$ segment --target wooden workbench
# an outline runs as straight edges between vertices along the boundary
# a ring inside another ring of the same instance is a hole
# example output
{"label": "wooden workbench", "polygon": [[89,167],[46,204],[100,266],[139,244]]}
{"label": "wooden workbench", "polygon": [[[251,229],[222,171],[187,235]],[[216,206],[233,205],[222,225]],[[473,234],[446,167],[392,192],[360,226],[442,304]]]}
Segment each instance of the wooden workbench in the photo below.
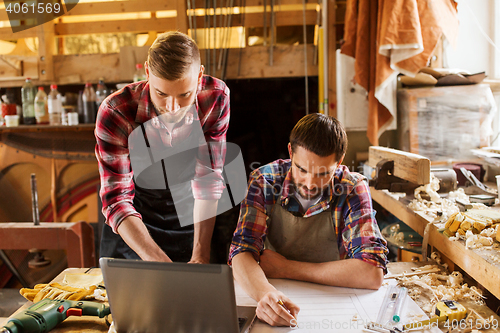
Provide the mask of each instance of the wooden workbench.
{"label": "wooden workbench", "polygon": [[[108,328],[104,319],[94,317],[86,316],[84,317],[70,317],[51,331],[51,333],[67,333],[82,332],[95,333],[108,332]],[[404,271],[409,272],[412,268],[429,264],[429,262],[393,262],[388,264],[388,269],[393,274],[403,273]],[[466,308],[473,308],[479,314],[485,318],[489,318],[492,314],[498,322],[500,318],[496,315],[486,306],[475,306],[467,303]],[[88,271],[88,269],[80,268],[68,268],[57,276],[52,282],[62,282],[66,273],[82,273]],[[266,325],[258,324],[260,325],[255,325],[251,332],[272,332],[276,331],[281,332],[283,328],[273,328]],[[26,304],[16,311],[15,314],[29,307],[32,303],[27,301]],[[7,320],[7,318],[0,318],[0,328]],[[492,333],[497,332],[493,329],[488,330],[483,330],[482,333]],[[237,291],[237,304],[242,301],[241,294],[240,296]],[[92,274],[96,274],[101,270],[97,268],[92,270]],[[244,305],[249,305],[251,304],[241,304]],[[356,330],[357,332],[361,330]]]}
{"label": "wooden workbench", "polygon": [[[434,224],[429,225],[429,244],[448,258],[462,269],[476,281],[484,287],[496,297],[500,299],[500,265],[491,259],[488,255],[494,253],[493,251],[483,250],[467,250],[465,247],[465,241],[452,241],[442,234]],[[407,207],[407,201],[402,202],[388,192],[381,190],[376,190],[372,187],[370,187],[372,198],[375,201],[422,236],[427,225],[433,220],[421,212],[416,212]],[[499,252],[496,252],[497,257]]]}

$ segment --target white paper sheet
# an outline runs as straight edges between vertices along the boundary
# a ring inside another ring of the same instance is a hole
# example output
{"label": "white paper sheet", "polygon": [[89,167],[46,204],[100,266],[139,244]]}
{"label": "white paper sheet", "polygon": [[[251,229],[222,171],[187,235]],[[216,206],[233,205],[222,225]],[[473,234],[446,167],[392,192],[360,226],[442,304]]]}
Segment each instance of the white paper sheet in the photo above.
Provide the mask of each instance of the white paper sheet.
{"label": "white paper sheet", "polygon": [[[370,321],[375,321],[387,290],[387,286],[382,286],[378,291],[359,289],[333,287],[297,281],[276,279],[269,280],[276,288],[284,293],[302,309],[297,318],[297,327],[272,327],[257,320],[250,333],[282,332],[327,332],[352,333],[363,332],[364,325]],[[406,323],[408,316],[422,315],[420,321],[428,318],[413,300],[408,297],[405,305],[401,323]],[[239,285],[235,283],[236,296],[238,305],[256,305],[255,301],[246,295]],[[441,332],[438,328],[433,328],[430,332]]]}

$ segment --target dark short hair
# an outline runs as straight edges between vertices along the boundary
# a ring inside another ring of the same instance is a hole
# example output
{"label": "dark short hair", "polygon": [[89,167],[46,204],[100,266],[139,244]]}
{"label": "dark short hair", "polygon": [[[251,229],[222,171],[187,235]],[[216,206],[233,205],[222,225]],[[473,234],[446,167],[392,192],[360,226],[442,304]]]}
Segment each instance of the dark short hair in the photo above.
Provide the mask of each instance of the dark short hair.
{"label": "dark short hair", "polygon": [[338,162],[346,153],[348,141],[346,133],[341,123],[335,118],[318,113],[312,113],[301,118],[293,128],[290,135],[290,142],[293,153],[298,145],[299,146],[321,157],[329,156],[334,154]]}
{"label": "dark short hair", "polygon": [[148,64],[149,68],[154,75],[166,80],[173,81],[183,78],[189,71],[192,64],[200,64],[200,55],[199,50],[195,42],[187,35],[177,31],[173,31],[164,33],[158,36],[148,51]]}

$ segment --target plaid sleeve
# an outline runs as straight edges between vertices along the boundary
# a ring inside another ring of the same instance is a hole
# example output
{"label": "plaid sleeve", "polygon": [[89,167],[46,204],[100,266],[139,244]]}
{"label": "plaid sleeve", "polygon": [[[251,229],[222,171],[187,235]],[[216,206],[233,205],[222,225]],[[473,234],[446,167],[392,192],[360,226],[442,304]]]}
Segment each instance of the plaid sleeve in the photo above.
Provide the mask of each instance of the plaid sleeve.
{"label": "plaid sleeve", "polygon": [[101,184],[100,194],[103,206],[102,212],[106,219],[106,222],[116,234],[116,229],[124,218],[131,215],[142,218],[132,205],[134,196],[134,190],[133,175],[130,164],[128,144],[128,134],[132,129],[129,121],[107,103],[103,103],[99,110],[96,124],[95,135],[97,143],[95,148],[95,152],[99,168]]}
{"label": "plaid sleeve", "polygon": [[[212,83],[215,89],[206,89],[199,93],[198,102],[203,114],[203,128],[206,145],[200,146],[195,171],[195,177],[192,183],[193,196],[197,199],[208,200],[220,199],[224,188],[224,184],[222,174],[226,151],[226,136],[229,124],[230,115],[229,90],[222,81],[218,80]],[[212,78],[205,78],[205,81],[210,80],[216,80]]]}
{"label": "plaid sleeve", "polygon": [[259,170],[254,170],[251,175],[248,183],[247,194],[240,207],[240,213],[237,227],[234,233],[230,250],[228,263],[231,265],[233,257],[242,252],[251,252],[256,260],[258,261],[261,253],[264,248],[264,243],[267,232],[267,217],[265,209],[265,199],[264,197],[266,182]]}
{"label": "plaid sleeve", "polygon": [[342,237],[347,258],[354,258],[359,259],[381,268],[386,272],[387,256],[388,252],[387,243],[381,234],[376,220],[368,185],[365,181],[359,180],[354,186],[352,191],[347,197],[342,213],[344,220],[344,227],[342,231]]}

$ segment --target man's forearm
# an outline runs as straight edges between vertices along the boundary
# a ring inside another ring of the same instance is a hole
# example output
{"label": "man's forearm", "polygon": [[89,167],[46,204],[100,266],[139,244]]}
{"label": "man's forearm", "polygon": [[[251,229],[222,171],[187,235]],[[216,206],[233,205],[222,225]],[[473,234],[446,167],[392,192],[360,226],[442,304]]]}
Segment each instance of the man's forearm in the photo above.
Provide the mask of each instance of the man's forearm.
{"label": "man's forearm", "polygon": [[210,246],[216,219],[218,200],[195,200],[193,213],[194,219],[194,236],[192,262],[203,263],[209,263],[210,259]]}
{"label": "man's forearm", "polygon": [[156,243],[152,238],[142,220],[135,216],[128,216],[122,221],[117,230],[118,233],[131,249],[137,253],[141,259],[148,261],[156,261],[171,262],[171,260]]}
{"label": "man's forearm", "polygon": [[258,301],[268,292],[276,290],[274,286],[269,283],[263,271],[250,252],[242,252],[233,257],[232,262],[233,271],[235,280],[236,280],[249,296]]}
{"label": "man's forearm", "polygon": [[322,284],[343,287],[377,289],[380,287],[383,281],[383,270],[377,267],[358,259],[348,259],[322,263],[313,263],[293,261],[288,261],[282,277],[285,278]]}

